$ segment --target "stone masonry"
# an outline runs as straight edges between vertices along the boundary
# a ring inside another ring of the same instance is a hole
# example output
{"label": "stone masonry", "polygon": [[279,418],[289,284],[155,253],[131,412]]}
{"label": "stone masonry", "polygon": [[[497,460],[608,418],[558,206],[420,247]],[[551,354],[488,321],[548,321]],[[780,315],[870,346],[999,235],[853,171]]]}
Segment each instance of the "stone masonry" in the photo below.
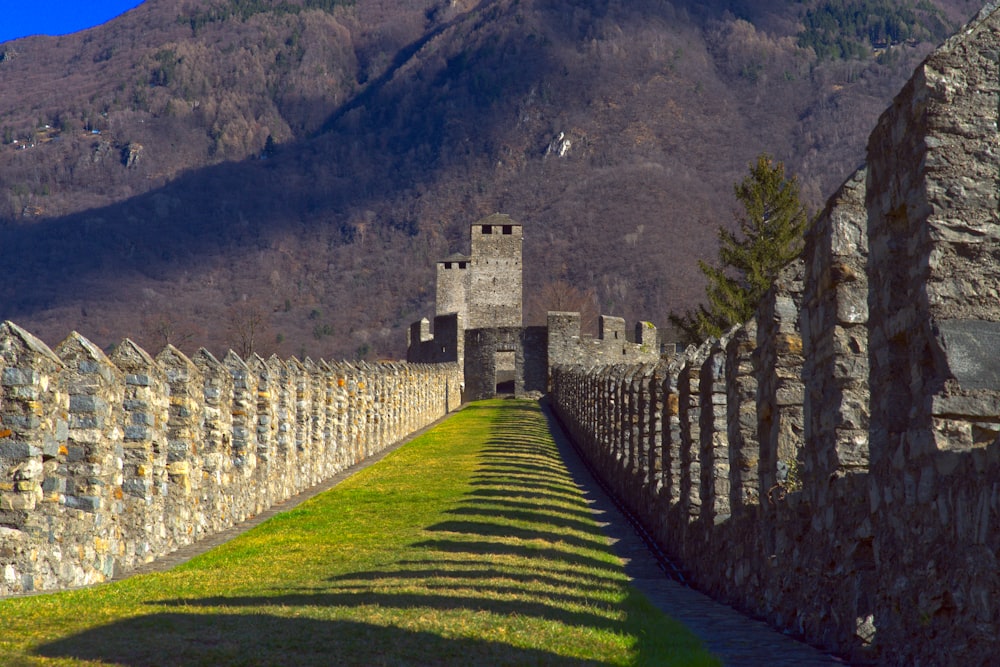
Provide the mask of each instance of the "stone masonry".
{"label": "stone masonry", "polygon": [[597,339],[582,334],[576,313],[549,313],[547,327],[523,327],[520,318],[520,226],[501,215],[473,224],[472,256],[456,255],[439,264],[439,313],[411,327],[408,364],[355,364],[184,354],[169,346],[154,358],[127,340],[109,357],[76,333],[53,349],[10,322],[0,325],[0,594],[95,583],[243,519],[383,448],[446,413],[466,397],[490,397],[509,365],[517,393],[548,385],[556,413],[596,470],[698,588],[775,626],[856,662],[907,665],[993,664],[1000,653],[1000,231],[1000,8],[992,2],[970,24],[928,57],[880,119],[869,140],[867,163],[835,192],[807,235],[804,253],[781,273],[749,322],[672,358],[660,358],[655,327],[641,322],[629,340],[622,320],[605,316]]}
{"label": "stone masonry", "polygon": [[[1000,8],[991,2],[974,21],[927,58],[881,118],[869,140],[867,165],[843,183],[807,234],[805,252],[779,277],[758,308],[755,320],[657,367],[651,375],[640,365],[567,356],[551,370],[555,410],[593,464],[701,590],[855,662],[908,665],[994,664],[1000,652],[1000,395],[1000,139]],[[646,457],[622,456],[635,440],[635,424],[658,424]],[[629,390],[639,377],[653,377],[660,400],[633,400]]]}
{"label": "stone masonry", "polygon": [[53,350],[12,322],[0,324],[0,595],[98,583],[242,521],[372,455],[460,406],[461,372],[455,363],[419,365],[401,363],[357,364],[253,358],[245,361],[231,352],[221,361],[202,349],[191,359],[170,345],[154,358],[127,339],[109,356],[75,332]]}
{"label": "stone masonry", "polygon": [[660,354],[659,333],[650,322],[637,322],[634,336],[627,337],[625,319],[602,315],[597,339],[582,333],[579,313],[549,312],[546,326],[524,327],[522,323],[522,226],[506,215],[497,213],[480,220],[470,226],[471,255],[454,254],[437,263],[436,312],[433,325],[425,318],[412,324],[408,333],[407,360],[414,363],[456,362],[464,372],[464,400],[479,400],[494,397],[505,384],[517,397],[547,392],[549,365],[565,363],[656,363]]}

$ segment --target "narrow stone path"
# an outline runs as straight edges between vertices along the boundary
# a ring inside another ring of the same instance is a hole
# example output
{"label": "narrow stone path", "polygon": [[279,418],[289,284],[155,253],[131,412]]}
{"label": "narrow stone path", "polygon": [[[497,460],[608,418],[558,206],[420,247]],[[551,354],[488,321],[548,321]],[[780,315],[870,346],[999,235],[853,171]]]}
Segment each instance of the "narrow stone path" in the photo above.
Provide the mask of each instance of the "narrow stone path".
{"label": "narrow stone path", "polygon": [[555,418],[543,402],[543,409],[548,419],[550,430],[566,465],[575,481],[583,491],[596,519],[610,539],[616,552],[626,562],[626,573],[636,587],[658,608],[687,627],[703,641],[708,650],[720,657],[727,667],[841,667],[847,663],[779,632],[668,577],[651,551],[613,501],[594,478]]}

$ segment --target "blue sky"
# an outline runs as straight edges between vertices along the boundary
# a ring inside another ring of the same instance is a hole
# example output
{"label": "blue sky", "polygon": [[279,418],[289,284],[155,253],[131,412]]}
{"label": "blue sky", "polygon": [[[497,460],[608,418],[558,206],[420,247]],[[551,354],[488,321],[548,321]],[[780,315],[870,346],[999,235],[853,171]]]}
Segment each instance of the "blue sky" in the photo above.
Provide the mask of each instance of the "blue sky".
{"label": "blue sky", "polygon": [[58,35],[71,33],[101,24],[141,4],[142,0],[0,0],[0,42],[35,34]]}

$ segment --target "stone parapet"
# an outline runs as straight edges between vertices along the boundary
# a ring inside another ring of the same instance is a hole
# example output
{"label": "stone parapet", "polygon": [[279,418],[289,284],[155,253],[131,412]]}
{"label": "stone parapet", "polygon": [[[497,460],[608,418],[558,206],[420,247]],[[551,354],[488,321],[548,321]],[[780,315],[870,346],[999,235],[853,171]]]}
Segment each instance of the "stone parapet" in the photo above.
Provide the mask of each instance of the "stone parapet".
{"label": "stone parapet", "polygon": [[547,314],[548,342],[548,365],[576,364],[595,365],[657,363],[661,355],[660,349],[659,332],[653,324],[648,322],[636,322],[634,336],[628,338],[626,323],[622,318],[604,315],[600,316],[598,337],[582,334],[580,314],[575,312],[562,312],[552,311]]}
{"label": "stone parapet", "polygon": [[378,452],[460,407],[462,376],[458,364],[340,363],[252,358],[247,362],[231,352],[221,361],[203,349],[190,358],[169,345],[155,358],[127,339],[109,356],[75,332],[54,349],[11,322],[0,323],[0,595],[73,587],[105,581],[185,545],[232,526]]}
{"label": "stone parapet", "polygon": [[[1000,366],[996,351],[1000,336],[1000,197],[997,181],[1000,80],[1000,8],[991,2],[976,19],[927,58],[880,119],[869,140],[867,165],[844,182],[807,233],[804,254],[782,271],[748,323],[656,367],[651,385],[639,361],[583,354],[576,321],[562,313],[549,326],[568,342],[549,338],[554,409],[588,459],[698,587],[778,627],[857,662],[888,664],[992,664],[1000,653],[1000,521]],[[601,328],[608,339],[622,336],[622,323],[607,319]],[[644,455],[647,429],[659,435],[649,441],[654,455]]]}

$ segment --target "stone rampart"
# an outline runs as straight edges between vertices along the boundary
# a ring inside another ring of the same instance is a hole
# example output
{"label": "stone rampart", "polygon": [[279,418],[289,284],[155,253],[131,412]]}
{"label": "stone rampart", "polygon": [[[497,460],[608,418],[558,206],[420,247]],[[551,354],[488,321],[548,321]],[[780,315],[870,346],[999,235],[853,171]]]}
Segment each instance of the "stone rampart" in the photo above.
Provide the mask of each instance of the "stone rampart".
{"label": "stone rampart", "polygon": [[[1000,653],[1000,370],[996,349],[1000,338],[1000,197],[997,180],[1000,91],[1000,10],[993,4],[925,61],[880,120],[869,141],[867,166],[846,180],[809,231],[803,257],[788,267],[760,304],[753,321],[649,371],[639,364],[593,364],[567,354],[552,372],[552,398],[557,413],[589,459],[700,589],[853,661],[903,665],[992,664]],[[649,456],[631,456],[637,425],[649,424]],[[633,400],[636,378],[653,378],[655,400]]]}
{"label": "stone rampart", "polygon": [[[516,397],[539,396],[547,390],[547,331],[545,327],[495,327],[493,328],[469,329],[464,332],[465,344],[465,387],[464,400],[473,401],[491,398],[498,394],[498,387],[507,375],[512,382],[510,388]],[[506,354],[513,367],[507,374],[499,366]]]}
{"label": "stone rampart", "polygon": [[449,313],[435,316],[432,330],[426,317],[412,324],[408,332],[407,349],[407,361],[411,363],[447,363],[454,362],[462,365],[464,360],[465,328],[461,315],[457,313]]}
{"label": "stone rampart", "polygon": [[457,364],[338,363],[237,357],[232,351],[221,361],[202,349],[190,359],[170,345],[154,358],[127,339],[109,356],[75,332],[53,350],[9,321],[0,325],[0,595],[84,585],[99,582],[240,522],[370,456],[460,406],[462,374]]}
{"label": "stone rampart", "polygon": [[636,322],[634,337],[627,336],[625,319],[604,315],[600,316],[598,338],[582,333],[580,313],[574,312],[562,312],[552,311],[547,314],[548,344],[548,359],[550,365],[569,364],[602,364],[656,363],[660,356],[660,343],[657,328],[650,322]]}

